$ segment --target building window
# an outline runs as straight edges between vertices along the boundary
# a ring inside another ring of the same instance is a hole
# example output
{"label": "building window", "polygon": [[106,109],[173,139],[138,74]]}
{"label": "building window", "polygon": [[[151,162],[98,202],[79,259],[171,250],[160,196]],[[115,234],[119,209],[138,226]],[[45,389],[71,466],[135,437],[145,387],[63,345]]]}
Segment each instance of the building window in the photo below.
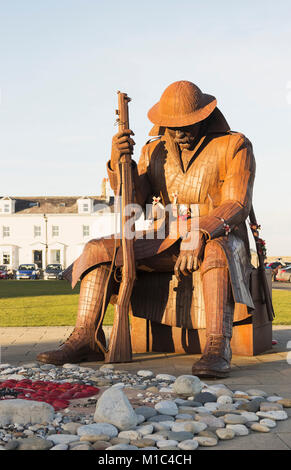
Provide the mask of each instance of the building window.
{"label": "building window", "polygon": [[52,226],[52,236],[55,237],[59,236],[59,226]]}
{"label": "building window", "polygon": [[89,212],[89,204],[87,203],[83,203],[83,212]]}
{"label": "building window", "polygon": [[3,264],[8,265],[10,264],[10,253],[3,253]]}
{"label": "building window", "polygon": [[34,237],[42,236],[41,235],[41,226],[34,226]]}
{"label": "building window", "polygon": [[10,213],[10,204],[4,204],[4,212],[6,213]]}
{"label": "building window", "polygon": [[83,237],[89,236],[90,234],[89,226],[87,225],[83,225]]}
{"label": "building window", "polygon": [[9,237],[10,235],[10,227],[6,226],[3,226],[3,232],[2,230],[3,236],[4,237]]}
{"label": "building window", "polygon": [[61,257],[61,255],[60,250],[51,250],[51,263],[53,264],[60,263]]}

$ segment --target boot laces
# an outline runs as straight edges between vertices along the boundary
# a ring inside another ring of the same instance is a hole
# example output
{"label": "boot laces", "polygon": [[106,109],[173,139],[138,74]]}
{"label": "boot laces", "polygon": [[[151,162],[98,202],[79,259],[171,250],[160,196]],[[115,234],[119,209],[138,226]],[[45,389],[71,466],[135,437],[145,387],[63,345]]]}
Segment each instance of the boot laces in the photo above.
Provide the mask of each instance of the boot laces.
{"label": "boot laces", "polygon": [[207,350],[207,355],[218,355],[222,353],[223,349],[223,337],[221,336],[210,335],[208,339]]}

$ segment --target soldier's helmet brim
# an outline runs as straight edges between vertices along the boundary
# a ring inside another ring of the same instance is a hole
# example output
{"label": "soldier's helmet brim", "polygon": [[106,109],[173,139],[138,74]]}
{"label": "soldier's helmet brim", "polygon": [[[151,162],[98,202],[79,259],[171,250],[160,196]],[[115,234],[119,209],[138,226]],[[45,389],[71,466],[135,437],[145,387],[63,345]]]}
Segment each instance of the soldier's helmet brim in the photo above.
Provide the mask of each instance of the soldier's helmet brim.
{"label": "soldier's helmet brim", "polygon": [[194,83],[187,81],[178,81],[168,86],[163,93],[159,102],[157,103],[149,110],[148,115],[149,120],[156,125],[167,127],[183,127],[192,125],[205,119],[213,112],[217,105],[217,101],[215,97],[211,95],[203,93]]}

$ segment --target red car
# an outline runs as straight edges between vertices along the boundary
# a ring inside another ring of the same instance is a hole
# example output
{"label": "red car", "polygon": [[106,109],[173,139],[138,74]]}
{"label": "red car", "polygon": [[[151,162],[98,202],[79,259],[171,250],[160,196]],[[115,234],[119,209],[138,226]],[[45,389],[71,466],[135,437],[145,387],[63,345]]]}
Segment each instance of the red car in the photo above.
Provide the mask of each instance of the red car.
{"label": "red car", "polygon": [[0,265],[0,279],[8,279],[8,273],[7,266],[3,265]]}
{"label": "red car", "polygon": [[0,279],[13,279],[14,275],[13,276],[13,271],[10,269],[9,269],[7,265],[0,265]]}

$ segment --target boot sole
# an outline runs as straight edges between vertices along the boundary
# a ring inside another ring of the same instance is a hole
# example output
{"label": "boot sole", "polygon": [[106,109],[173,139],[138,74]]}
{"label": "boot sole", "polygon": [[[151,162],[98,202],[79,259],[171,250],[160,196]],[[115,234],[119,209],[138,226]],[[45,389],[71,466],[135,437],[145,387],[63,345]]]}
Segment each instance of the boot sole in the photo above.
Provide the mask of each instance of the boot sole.
{"label": "boot sole", "polygon": [[92,353],[80,357],[75,359],[71,359],[71,361],[69,358],[64,361],[59,360],[55,360],[43,357],[43,358],[37,356],[37,361],[48,364],[52,364],[60,366],[63,365],[68,362],[74,364],[86,362],[95,362],[104,361],[104,357],[103,353],[96,353],[92,352]]}
{"label": "boot sole", "polygon": [[211,370],[200,371],[192,369],[192,375],[205,378],[225,378],[229,376],[230,372],[231,371],[224,371],[226,372],[220,371],[209,371]]}

